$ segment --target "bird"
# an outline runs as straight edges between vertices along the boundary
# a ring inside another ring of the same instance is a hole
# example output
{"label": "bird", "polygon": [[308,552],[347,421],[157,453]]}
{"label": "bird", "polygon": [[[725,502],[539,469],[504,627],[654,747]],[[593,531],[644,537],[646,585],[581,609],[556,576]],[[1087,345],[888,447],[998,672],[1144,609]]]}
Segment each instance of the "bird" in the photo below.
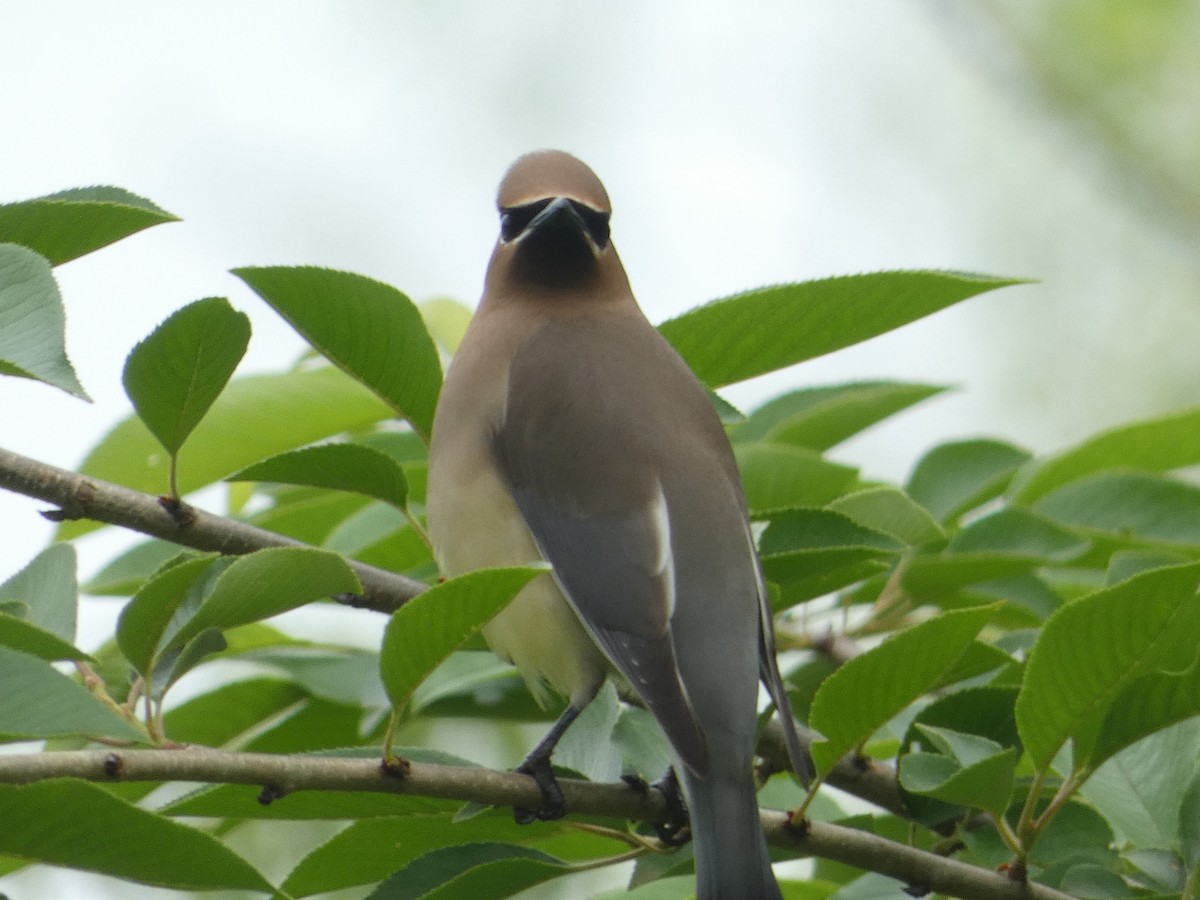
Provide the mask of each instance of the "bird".
{"label": "bird", "polygon": [[516,811],[519,822],[561,816],[566,808],[549,763],[555,744],[611,674],[652,713],[672,748],[694,849],[698,900],[770,900],[780,897],[758,812],[753,768],[759,681],[763,680],[785,727],[792,764],[803,779],[806,764],[777,663],[770,607],[735,458],[707,389],[641,311],[610,236],[611,206],[605,186],[584,162],[561,150],[542,150],[519,157],[504,174],[497,197],[501,231],[487,267],[482,298],[446,373],[432,428],[426,510],[429,534],[444,577],[491,567],[548,561],[552,571],[536,577],[482,629],[490,648],[517,667],[540,703],[564,694],[567,709],[517,770],[533,776],[542,790],[543,808]]}

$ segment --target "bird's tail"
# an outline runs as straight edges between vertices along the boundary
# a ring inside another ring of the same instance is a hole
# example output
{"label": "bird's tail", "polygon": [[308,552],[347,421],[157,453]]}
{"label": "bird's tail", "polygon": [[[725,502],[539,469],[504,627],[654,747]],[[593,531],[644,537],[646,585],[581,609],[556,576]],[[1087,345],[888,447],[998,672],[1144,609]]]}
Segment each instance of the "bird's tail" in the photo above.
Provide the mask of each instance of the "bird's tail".
{"label": "bird's tail", "polygon": [[771,869],[771,863],[759,817],[752,772],[747,765],[741,777],[717,772],[702,780],[684,770],[683,774],[689,809],[696,870],[697,900],[781,900],[780,890]]}

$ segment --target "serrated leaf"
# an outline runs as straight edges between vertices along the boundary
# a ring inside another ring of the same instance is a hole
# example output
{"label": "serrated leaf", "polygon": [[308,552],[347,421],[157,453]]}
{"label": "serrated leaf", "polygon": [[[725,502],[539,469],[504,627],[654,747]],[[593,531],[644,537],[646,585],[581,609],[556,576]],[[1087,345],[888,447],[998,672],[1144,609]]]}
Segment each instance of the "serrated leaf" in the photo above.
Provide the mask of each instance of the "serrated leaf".
{"label": "serrated leaf", "polygon": [[[920,711],[910,724],[900,747],[900,758],[907,756],[915,744],[920,743],[925,728],[948,730],[988,739],[995,747],[1011,748],[1015,759],[1020,757],[1021,747],[1013,710],[1018,688],[987,685],[962,689],[938,698]],[[965,813],[962,804],[945,802],[920,795],[906,795],[905,804],[917,822],[933,827]]]}
{"label": "serrated leaf", "polygon": [[104,874],[131,881],[179,890],[239,889],[272,893],[272,886],[251,865],[211,835],[134,806],[95,785],[75,779],[61,779],[25,785],[0,785],[0,820],[6,823],[0,831],[0,852],[44,863]]}
{"label": "serrated leaf", "polygon": [[1142,473],[1103,473],[1074,481],[1040,499],[1033,507],[1037,512],[1065,525],[1093,532],[1105,532],[1126,539],[1131,536],[1146,541],[1200,546],[1200,488],[1171,478]]}
{"label": "serrated leaf", "polygon": [[1105,470],[1130,469],[1152,472],[1164,472],[1200,463],[1200,406],[1106,430],[1065,451],[1028,468],[1014,486],[1012,491],[1015,502],[1030,503],[1068,483]]}
{"label": "serrated leaf", "polygon": [[957,533],[940,554],[923,554],[913,558],[903,574],[902,584],[914,597],[938,603],[965,586],[1009,578],[1028,572],[1038,566],[1063,564],[1076,560],[1090,548],[1088,541],[1044,517],[1019,508],[1004,508],[971,524]]}
{"label": "serrated leaf", "polygon": [[1124,582],[1072,602],[1058,610],[1046,622],[1028,657],[1024,681],[1016,706],[1017,723],[1027,752],[1038,767],[1047,767],[1066,742],[1073,741],[1075,760],[1086,760],[1092,755],[1102,722],[1115,697],[1132,679],[1158,669],[1183,668],[1195,657],[1195,635],[1200,632],[1200,601],[1195,594],[1200,577],[1200,563],[1145,571]]}
{"label": "serrated leaf", "polygon": [[5,687],[0,693],[0,737],[34,739],[76,735],[92,735],[132,741],[140,740],[145,736],[122,717],[105,706],[82,686],[59,672],[45,660],[0,645],[0,683]]}
{"label": "serrated leaf", "polygon": [[745,422],[729,432],[733,441],[765,440],[802,446],[822,452],[888,417],[947,389],[941,386],[875,381],[800,389],[774,399],[755,410]]}
{"label": "serrated leaf", "polygon": [[146,199],[121,188],[109,185],[67,190],[32,200],[0,205],[0,241],[24,245],[45,257],[55,266],[110,244],[151,226],[179,219]]}
{"label": "serrated leaf", "polygon": [[79,381],[66,353],[65,340],[65,317],[61,297],[48,260],[34,251],[16,244],[0,244],[0,374],[39,380],[84,400],[91,400]]}
{"label": "serrated leaf", "polygon": [[1072,561],[1089,548],[1089,542],[1046,518],[1018,508],[1005,508],[977,520],[961,530],[952,538],[946,549],[946,553],[994,553],[1027,558],[1044,562],[1063,563]]}
{"label": "serrated leaf", "polygon": [[815,452],[806,448],[762,442],[736,444],[734,450],[752,517],[772,511],[796,507],[823,505],[849,488],[855,482],[857,469],[828,461]]}
{"label": "serrated leaf", "polygon": [[932,797],[948,803],[989,811],[996,816],[1002,816],[1008,806],[1012,793],[1017,755],[1013,748],[1000,749],[971,763],[958,762],[950,756],[931,753],[913,753],[901,758],[899,770],[900,784],[906,791]]}
{"label": "serrated leaf", "polygon": [[164,639],[182,604],[193,592],[193,588],[209,570],[218,554],[205,554],[169,567],[148,580],[138,591],[120,613],[116,629],[117,644],[128,661],[143,678],[148,680],[156,663],[159,652],[165,648]]}
{"label": "serrated leaf", "polygon": [[92,657],[56,635],[20,617],[0,611],[0,644],[47,661],[73,660],[92,661]]}
{"label": "serrated leaf", "polygon": [[359,593],[363,588],[354,572],[340,555],[313,548],[297,547],[279,547],[259,550],[236,559],[217,579],[210,594],[196,613],[171,639],[171,646],[179,646],[209,628],[223,629],[258,621],[307,604],[343,593]]}
{"label": "serrated leaf", "polygon": [[911,547],[920,548],[946,541],[946,534],[929,513],[900,489],[889,487],[874,487],[841,496],[829,504],[827,508],[845,515],[865,527],[891,535]]}
{"label": "serrated leaf", "polygon": [[812,755],[818,774],[826,774],[843,755],[866,740],[888,721],[932,687],[974,640],[979,631],[999,608],[995,605],[947,612],[889,637],[881,644],[845,663],[822,683],[813,699],[809,717],[810,726],[826,738],[812,745]]}
{"label": "serrated leaf", "polygon": [[1094,748],[1085,763],[1090,768],[1095,768],[1115,754],[1145,737],[1171,725],[1200,714],[1200,656],[1189,667],[1179,672],[1155,671],[1132,680],[1117,694],[1107,712]]}
{"label": "serrated leaf", "polygon": [[124,387],[138,415],[167,451],[175,455],[225,387],[245,352],[250,338],[250,322],[245,314],[235,310],[225,298],[212,297],[196,301],[176,311],[133,349],[127,358],[123,374]]}
{"label": "serrated leaf", "polygon": [[69,642],[75,641],[78,592],[76,579],[77,561],[75,549],[71,544],[55,543],[44,549],[27,565],[0,585],[0,601],[11,600],[22,602],[28,610],[28,614],[21,617]]}
{"label": "serrated leaf", "polygon": [[713,388],[738,382],[846,347],[894,329],[980,293],[1020,282],[973,274],[926,271],[895,271],[829,278],[759,289],[709,303],[661,324],[660,329],[701,380]]}
{"label": "serrated leaf", "polygon": [[391,456],[367,446],[351,443],[337,443],[304,448],[278,455],[241,470],[228,477],[229,481],[259,481],[301,485],[351,492],[373,497],[403,509],[407,501],[407,483],[402,468]]}
{"label": "serrated leaf", "polygon": [[[178,487],[183,495],[212,483],[258,460],[346,432],[362,429],[391,416],[391,410],[364,387],[333,367],[233,379],[194,431],[183,454],[188,464],[179,472]],[[121,422],[89,453],[81,468],[82,474],[114,482],[147,493],[160,493],[168,468],[168,460],[157,441],[136,416]],[[99,527],[98,523],[81,520],[62,524],[56,537],[61,540],[78,536]]]}
{"label": "serrated leaf", "polygon": [[533,578],[548,575],[545,567],[515,567],[476,571],[448,580],[413,598],[393,614],[386,628],[380,658],[380,670],[388,695],[396,709],[403,709],[419,684],[454,651],[497,613]]}
{"label": "serrated leaf", "polygon": [[839,571],[866,561],[891,557],[905,549],[903,544],[890,535],[864,527],[841,513],[818,509],[797,509],[775,514],[760,538],[760,551],[765,574],[770,580],[784,583]]}
{"label": "serrated leaf", "polygon": [[469,897],[473,900],[499,900],[567,873],[569,869],[564,861],[540,851],[514,844],[487,842],[439,848],[411,862],[386,879],[368,896],[368,900],[420,900],[424,898],[442,900]]}
{"label": "serrated leaf", "polygon": [[390,286],[360,275],[313,267],[240,268],[233,271],[280,314],[320,353],[372,390],[428,440],[443,375],[438,352],[416,306],[404,294]]}
{"label": "serrated leaf", "polygon": [[1021,465],[1031,458],[1030,452],[1004,442],[987,439],[976,439],[943,444],[927,452],[917,464],[906,486],[907,493],[928,510],[940,522],[948,522],[1003,492]]}

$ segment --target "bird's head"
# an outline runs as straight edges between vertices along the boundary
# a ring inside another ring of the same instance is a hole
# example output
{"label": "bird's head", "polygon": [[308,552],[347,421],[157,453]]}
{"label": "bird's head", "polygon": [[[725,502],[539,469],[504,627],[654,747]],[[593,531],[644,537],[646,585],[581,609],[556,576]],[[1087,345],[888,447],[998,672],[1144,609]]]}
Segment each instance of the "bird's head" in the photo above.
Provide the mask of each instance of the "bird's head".
{"label": "bird's head", "polygon": [[566,152],[547,150],[523,155],[509,168],[500,185],[497,200],[500,217],[500,236],[492,263],[506,269],[508,276],[521,282],[546,286],[572,286],[593,278],[604,268],[605,257],[615,259],[610,240],[611,204],[602,183],[586,164]]}

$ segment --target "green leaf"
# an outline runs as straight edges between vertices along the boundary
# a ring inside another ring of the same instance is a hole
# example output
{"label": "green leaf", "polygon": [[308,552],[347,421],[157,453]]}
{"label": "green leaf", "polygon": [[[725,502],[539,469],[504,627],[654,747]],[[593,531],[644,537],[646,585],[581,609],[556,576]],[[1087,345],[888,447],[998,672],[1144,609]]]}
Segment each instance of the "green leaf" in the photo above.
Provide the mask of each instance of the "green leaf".
{"label": "green leaf", "polygon": [[0,820],[6,823],[0,831],[0,852],[30,860],[113,876],[125,880],[180,890],[240,889],[273,893],[271,885],[252,866],[210,834],[183,825],[137,807],[88,782],[74,779],[60,779],[25,785],[0,785]]}
{"label": "green leaf", "polygon": [[140,418],[170,454],[176,454],[225,387],[245,352],[250,338],[250,322],[245,314],[234,310],[225,298],[211,297],[193,302],[172,314],[129,353],[123,373],[123,384]]}
{"label": "green leaf", "polygon": [[930,450],[917,464],[906,487],[908,494],[931,513],[939,522],[947,522],[999,495],[1004,491],[1021,465],[1031,458],[1030,452],[1003,442],[987,439],[975,439],[944,444]]}
{"label": "green leaf", "polygon": [[829,504],[826,508],[843,514],[865,527],[891,535],[911,547],[918,548],[925,547],[945,541],[946,534],[928,512],[900,489],[889,487],[874,487],[841,496]]}
{"label": "green leaf", "polygon": [[745,422],[730,430],[730,438],[735,441],[765,440],[802,446],[822,452],[888,417],[945,390],[942,386],[877,381],[808,388],[792,392],[774,399],[755,410]]}
{"label": "green leaf", "polygon": [[[902,787],[909,792],[933,797],[950,803],[984,810],[1001,817],[1007,808],[1012,794],[1017,753],[1013,748],[1003,748],[987,739],[946,730],[938,730],[940,737],[946,740],[947,746],[941,753],[919,752],[906,755],[900,759],[899,778]],[[919,726],[922,731],[930,732],[929,726]],[[969,758],[959,751],[968,748]]]}
{"label": "green leaf", "polygon": [[[331,366],[317,369],[233,379],[197,427],[182,454],[189,464],[181,470],[178,485],[184,495],[214,482],[260,459],[339,434],[367,427],[392,415],[390,409],[362,386]],[[93,449],[81,467],[81,473],[149,493],[160,493],[167,477],[167,461],[157,440],[135,416],[122,422]],[[58,539],[73,538],[99,527],[98,523],[81,520],[60,525]]]}
{"label": "green leaf", "polygon": [[61,297],[49,263],[43,256],[16,244],[0,244],[0,374],[39,380],[84,400],[91,400],[79,381],[66,353],[65,342],[65,317]]}
{"label": "green leaf", "polygon": [[165,637],[181,606],[190,598],[193,604],[198,606],[200,599],[195,589],[217,558],[217,554],[205,554],[179,563],[160,572],[145,583],[124,608],[119,616],[116,631],[117,644],[128,661],[143,678],[149,680],[160,652],[165,649]]}
{"label": "green leaf", "polygon": [[1116,855],[1111,848],[1114,836],[1111,826],[1098,812],[1079,802],[1072,800],[1062,807],[1037,838],[1030,852],[1030,861],[1039,866],[1059,866],[1070,863],[1093,862],[1110,865],[1115,862]]}
{"label": "green leaf", "polygon": [[149,678],[148,693],[154,700],[161,700],[170,687],[184,675],[212,656],[225,650],[227,645],[222,632],[214,628],[207,628],[182,643],[170,647],[158,658]]}
{"label": "green leaf", "polygon": [[1089,548],[1089,542],[1045,518],[1019,508],[1006,508],[977,520],[958,532],[947,546],[946,553],[997,553],[1044,562],[1065,563],[1074,560]]}
{"label": "green leaf", "polygon": [[446,298],[437,298],[423,302],[418,308],[429,333],[446,352],[455,354],[473,315],[472,309],[457,300]]}
{"label": "green leaf", "polygon": [[[76,735],[91,735],[134,741],[141,740],[145,736],[122,717],[104,705],[82,686],[59,672],[42,659],[0,645],[0,683],[5,687],[0,693],[0,736],[34,739]],[[8,821],[1,815],[0,821]]]}
{"label": "green leaf", "polygon": [[776,514],[761,536],[760,549],[765,574],[771,580],[783,583],[835,571],[869,560],[889,558],[905,549],[903,544],[890,535],[864,527],[843,514],[827,510],[797,509]]}
{"label": "green leaf", "polygon": [[314,348],[385,400],[397,414],[409,420],[427,442],[442,378],[439,354],[415,304],[395,288],[360,275],[313,267],[238,268],[232,272],[244,281],[294,327]]}
{"label": "green leaf", "polygon": [[0,645],[4,645],[47,661],[74,660],[93,661],[89,654],[83,652],[58,636],[22,618],[0,611]]}
{"label": "green leaf", "polygon": [[368,900],[419,900],[423,898],[446,900],[469,897],[473,900],[499,900],[566,874],[570,869],[562,860],[537,850],[513,844],[488,842],[458,845],[434,850],[406,865],[384,881],[368,896]]}
{"label": "green leaf", "polygon": [[430,852],[451,846],[491,840],[517,844],[546,841],[547,835],[567,834],[569,827],[546,823],[533,830],[513,823],[508,811],[496,811],[461,821],[446,813],[372,818],[355,822],[306,856],[289,875],[282,888],[294,897],[301,897],[379,881],[400,867]]}
{"label": "green leaf", "polygon": [[1016,706],[1017,723],[1027,751],[1037,767],[1046,768],[1068,740],[1073,740],[1075,760],[1088,760],[1094,750],[1103,720],[1115,697],[1133,679],[1156,669],[1182,668],[1195,658],[1195,635],[1200,632],[1200,601],[1195,594],[1200,577],[1200,563],[1145,571],[1124,582],[1069,603],[1053,614],[1046,622],[1028,657],[1024,681]]}
{"label": "green leaf", "polygon": [[[919,712],[910,725],[901,744],[900,755],[902,759],[911,753],[914,744],[924,746],[925,728],[948,730],[988,739],[994,746],[1014,749],[1014,760],[1020,756],[1021,746],[1016,727],[1013,709],[1017,693],[1017,687],[988,686],[961,689],[938,698]],[[922,795],[906,794],[905,803],[915,820],[932,828],[961,815],[966,811],[960,803],[946,803]],[[977,642],[972,646],[983,646]]]}
{"label": "green leaf", "polygon": [[303,688],[293,682],[275,678],[260,677],[225,684],[182,703],[167,712],[164,717],[164,730],[172,740],[214,747],[222,747],[269,719],[297,706],[307,696]]}
{"label": "green leaf", "polygon": [[1161,730],[1118,753],[1098,768],[1081,787],[1081,792],[1088,803],[1104,815],[1126,844],[1139,847],[1171,847],[1179,845],[1182,789],[1197,770],[1196,749],[1200,744],[1200,720],[1191,720]]}
{"label": "green leaf", "polygon": [[1184,790],[1179,813],[1179,839],[1184,861],[1189,871],[1194,873],[1200,866],[1200,769],[1198,769]]}
{"label": "green leaf", "polygon": [[109,185],[67,190],[32,200],[0,205],[0,241],[25,245],[45,257],[55,266],[110,244],[151,226],[179,219],[146,199],[120,188]]}
{"label": "green leaf", "polygon": [[1200,487],[1157,475],[1134,473],[1104,473],[1072,482],[1040,499],[1033,507],[1037,512],[1065,525],[1089,531],[1109,533],[1124,538],[1133,536],[1146,541],[1200,546]]}
{"label": "green leaf", "polygon": [[403,509],[407,501],[407,483],[402,468],[392,457],[378,450],[360,444],[340,443],[304,448],[275,456],[233,474],[226,480],[235,481],[259,481],[301,485],[358,493],[378,499]]}
{"label": "green leaf", "polygon": [[1144,420],[1102,432],[1074,447],[1029,468],[1014,486],[1013,493],[1015,501],[1030,503],[1064,485],[1100,471],[1120,468],[1156,472],[1163,472],[1200,463],[1200,406],[1164,416]]}
{"label": "green leaf", "polygon": [[1118,875],[1109,869],[1093,863],[1085,863],[1072,866],[1064,875],[1059,888],[1071,896],[1091,900],[1119,900],[1136,896],[1125,881]]}
{"label": "green leaf", "polygon": [[1025,573],[1037,566],[1064,564],[1076,560],[1090,548],[1089,542],[1049,520],[1026,510],[1015,508],[1006,508],[974,522],[957,533],[941,554],[923,554],[912,559],[903,575],[903,585],[914,597],[931,602],[941,602],[965,586],[1005,579]]}
{"label": "green leaf", "polygon": [[184,553],[180,546],[164,540],[152,539],[139,543],[110,561],[80,588],[83,593],[95,596],[130,596],[167,563]]}
{"label": "green leaf", "polygon": [[738,382],[846,347],[894,329],[980,293],[1020,282],[1016,280],[961,273],[925,271],[892,271],[830,278],[758,289],[707,304],[661,324],[660,330],[703,382],[714,388]]}
{"label": "green leaf", "polygon": [[295,547],[280,547],[260,550],[238,558],[218,577],[211,593],[196,613],[170,640],[171,646],[179,646],[209,628],[223,629],[258,621],[307,604],[343,593],[359,593],[363,588],[354,572],[340,555],[313,548]]}
{"label": "green leaf", "polygon": [[477,571],[448,580],[413,598],[393,614],[385,631],[380,660],[381,676],[395,709],[403,709],[419,684],[454,651],[497,613],[533,578],[547,574],[547,568],[530,566]]}
{"label": "green leaf", "polygon": [[802,506],[817,506],[828,502],[854,484],[857,473],[856,469],[827,461],[814,451],[805,448],[762,442],[737,444],[734,449],[751,514],[758,515],[771,511]]}
{"label": "green leaf", "polygon": [[999,608],[995,605],[947,612],[893,635],[876,647],[846,662],[822,683],[813,700],[809,717],[809,725],[826,739],[812,745],[812,755],[818,774],[827,774],[843,755],[866,740],[888,721],[932,687],[971,644],[980,630]]}
{"label": "green leaf", "polygon": [[[184,797],[169,802],[160,810],[164,815],[179,816],[294,821],[312,820],[317,821],[360,820],[369,818],[421,813],[448,813],[461,803],[414,796],[405,796],[376,792],[302,792],[290,794],[267,805],[260,803],[261,786],[229,784],[203,788]],[[369,752],[378,759],[378,748],[369,748]],[[411,757],[405,750],[405,759]]]}
{"label": "green leaf", "polygon": [[569,769],[595,782],[614,782],[622,775],[622,760],[620,752],[612,737],[621,713],[621,703],[611,680],[606,680],[596,697],[587,705],[555,748],[554,763]]}
{"label": "green leaf", "polygon": [[1181,672],[1155,671],[1132,680],[1117,694],[1108,710],[1095,745],[1085,764],[1093,769],[1116,753],[1141,739],[1166,727],[1200,714],[1200,656],[1189,667]]}
{"label": "green leaf", "polygon": [[78,594],[76,579],[77,562],[75,549],[71,544],[51,544],[21,570],[0,585],[0,601],[17,600],[28,606],[28,615],[22,617],[69,643],[75,641]]}

